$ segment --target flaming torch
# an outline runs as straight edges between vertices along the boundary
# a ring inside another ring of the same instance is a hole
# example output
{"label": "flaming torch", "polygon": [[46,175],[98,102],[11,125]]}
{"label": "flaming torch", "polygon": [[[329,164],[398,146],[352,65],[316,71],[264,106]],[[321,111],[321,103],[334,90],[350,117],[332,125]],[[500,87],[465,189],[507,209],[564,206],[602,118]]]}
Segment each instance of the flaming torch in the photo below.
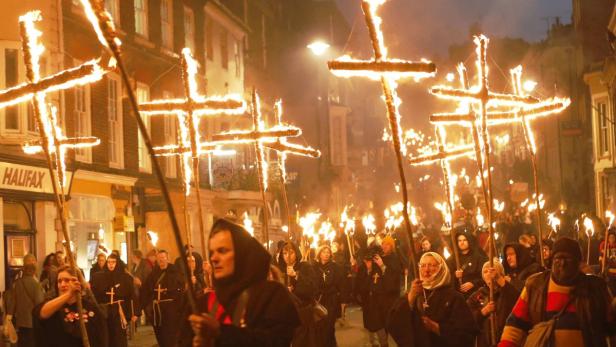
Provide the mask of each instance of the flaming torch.
{"label": "flaming torch", "polygon": [[555,213],[551,213],[549,214],[548,215],[548,224],[551,228],[552,229],[548,235],[547,238],[548,240],[552,234],[552,233],[557,234],[560,228],[561,220],[557,217],[556,217]]}
{"label": "flaming torch", "polygon": [[592,219],[586,216],[587,217],[584,217],[583,223],[588,240],[587,253],[587,263],[589,266],[590,260],[591,241],[593,234],[594,236],[594,227]]}
{"label": "flaming torch", "polygon": [[387,51],[384,42],[384,37],[381,28],[382,19],[377,15],[377,9],[386,1],[382,0],[363,0],[361,4],[374,52],[374,60],[355,60],[348,57],[344,57],[337,60],[328,62],[328,67],[334,74],[345,77],[357,76],[380,80],[385,100],[390,129],[393,137],[394,150],[396,157],[402,192],[403,214],[409,241],[410,258],[415,277],[418,278],[418,270],[415,259],[415,250],[413,244],[413,237],[412,226],[407,208],[408,200],[407,186],[403,163],[403,156],[406,151],[402,144],[401,118],[399,108],[401,102],[397,94],[397,80],[410,77],[416,79],[433,76],[436,70],[435,64],[426,61],[414,62],[388,58]]}

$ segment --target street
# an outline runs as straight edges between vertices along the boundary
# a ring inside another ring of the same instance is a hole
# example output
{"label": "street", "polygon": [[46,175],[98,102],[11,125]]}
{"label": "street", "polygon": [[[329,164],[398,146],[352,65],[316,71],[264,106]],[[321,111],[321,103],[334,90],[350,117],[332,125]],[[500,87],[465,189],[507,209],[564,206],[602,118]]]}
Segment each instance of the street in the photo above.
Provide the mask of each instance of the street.
{"label": "street", "polygon": [[[352,307],[347,309],[347,320],[343,327],[339,323],[336,328],[336,334],[339,347],[358,347],[369,346],[368,336],[362,325],[362,313],[360,307]],[[129,341],[129,347],[152,347],[157,346],[154,333],[151,326],[140,327],[134,340]],[[397,346],[390,337],[389,346]]]}

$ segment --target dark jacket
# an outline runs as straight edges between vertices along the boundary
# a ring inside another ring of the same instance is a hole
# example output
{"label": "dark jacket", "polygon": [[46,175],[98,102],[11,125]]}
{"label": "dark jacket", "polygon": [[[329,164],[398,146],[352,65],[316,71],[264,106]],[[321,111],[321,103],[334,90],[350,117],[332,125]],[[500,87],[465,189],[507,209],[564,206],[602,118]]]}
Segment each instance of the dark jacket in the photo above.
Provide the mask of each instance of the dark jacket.
{"label": "dark jacket", "polygon": [[467,254],[463,254],[458,250],[460,265],[463,272],[461,283],[455,278],[456,265],[454,256],[449,257],[447,264],[450,270],[452,277],[452,281],[455,282],[456,289],[459,289],[459,285],[465,283],[469,282],[473,284],[473,288],[469,291],[463,294],[467,299],[472,292],[483,285],[482,270],[483,264],[488,260],[486,254],[477,246],[477,242],[474,236],[468,233],[457,233],[457,235],[465,235],[468,241],[470,250]]}
{"label": "dark jacket", "polygon": [[[616,321],[612,320],[614,312],[611,308],[611,299],[609,295],[605,281],[600,277],[593,275],[587,275],[580,273],[574,289],[572,293],[575,297],[576,312],[577,312],[585,344],[588,347],[606,347],[606,336],[613,336],[616,332]],[[538,323],[546,320],[545,313],[547,290],[551,274],[551,271],[540,272],[529,277],[525,287],[527,292],[529,315],[532,326]]]}
{"label": "dark jacket", "polygon": [[[477,326],[463,296],[452,287],[448,285],[427,292],[429,307],[423,309],[423,297],[419,296],[411,309],[406,296],[399,299],[390,312],[387,322],[387,331],[391,334],[398,346],[403,347],[473,347],[475,337],[478,332]],[[425,315],[440,325],[440,336],[425,329],[421,318]]]}
{"label": "dark jacket", "polygon": [[[531,256],[530,249],[526,248],[518,243],[512,243],[504,246],[503,249],[503,267],[505,271],[505,274],[511,278],[511,284],[520,292],[521,292],[528,277],[538,272],[542,271],[541,265],[537,263],[533,257]],[[516,268],[511,268],[506,259],[506,251],[508,248],[512,248],[516,254],[516,259],[517,263]]]}
{"label": "dark jacket", "polygon": [[[489,316],[485,316],[481,313],[481,309],[489,302],[489,287],[483,286],[473,293],[467,301],[467,303],[480,330],[480,333],[477,338],[477,347],[488,347],[491,345],[490,341],[491,337],[490,328],[491,330]],[[507,319],[513,308],[520,294],[518,290],[508,282],[505,282],[505,286],[496,290],[494,294],[495,298],[496,334],[495,336],[497,340],[500,338]]]}

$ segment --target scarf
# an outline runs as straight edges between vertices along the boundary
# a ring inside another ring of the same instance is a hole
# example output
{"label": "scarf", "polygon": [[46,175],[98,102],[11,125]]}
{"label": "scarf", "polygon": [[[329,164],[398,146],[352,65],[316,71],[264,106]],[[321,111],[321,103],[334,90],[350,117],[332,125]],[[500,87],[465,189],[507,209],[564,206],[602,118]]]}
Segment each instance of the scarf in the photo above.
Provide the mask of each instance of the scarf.
{"label": "scarf", "polygon": [[424,289],[430,290],[434,289],[450,284],[451,278],[448,266],[446,265],[445,261],[438,253],[432,252],[426,252],[421,256],[420,261],[425,257],[429,256],[433,258],[438,262],[439,266],[439,270],[434,274],[428,278],[420,277]]}

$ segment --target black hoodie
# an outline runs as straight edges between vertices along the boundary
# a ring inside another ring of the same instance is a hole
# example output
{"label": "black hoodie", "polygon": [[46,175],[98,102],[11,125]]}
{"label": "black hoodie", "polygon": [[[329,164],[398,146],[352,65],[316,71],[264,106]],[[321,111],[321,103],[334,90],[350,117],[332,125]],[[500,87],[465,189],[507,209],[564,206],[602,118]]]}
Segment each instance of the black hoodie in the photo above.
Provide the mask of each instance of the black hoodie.
{"label": "black hoodie", "polygon": [[283,274],[285,279],[285,283],[291,288],[292,293],[300,299],[303,304],[311,303],[315,299],[318,288],[318,284],[313,266],[309,263],[300,261],[302,258],[302,254],[298,246],[293,243],[289,242],[284,245],[290,245],[296,253],[296,261],[293,267],[294,270],[297,275],[293,277],[287,275],[287,265],[282,254],[283,250],[279,251],[278,262],[278,267]]}
{"label": "black hoodie", "polygon": [[[473,288],[467,292],[462,294],[467,298],[478,288],[483,285],[482,270],[483,265],[488,259],[484,252],[478,247],[476,239],[472,234],[464,232],[458,232],[456,235],[456,244],[455,246],[458,250],[460,266],[463,271],[462,279],[460,283],[455,276],[456,267],[455,258],[453,254],[446,260],[452,276],[452,281],[455,282],[456,289],[459,289],[461,284],[469,282],[473,284]],[[468,241],[469,247],[469,252],[466,254],[462,254],[457,245],[457,237],[464,235]]]}
{"label": "black hoodie", "polygon": [[[263,346],[281,347],[290,345],[295,328],[299,325],[299,319],[297,311],[291,300],[288,290],[280,283],[267,280],[271,258],[269,254],[258,241],[249,234],[243,227],[225,219],[219,219],[213,225],[210,238],[218,232],[229,231],[231,235],[235,254],[233,275],[223,279],[213,278],[214,295],[224,310],[223,315],[216,315],[221,323],[220,334],[215,341],[215,346],[252,346],[256,347]],[[233,312],[238,303],[238,298],[246,289],[248,297],[241,327],[223,322]],[[210,312],[212,299],[212,293],[208,293],[200,300],[199,304],[201,312]]]}
{"label": "black hoodie", "polygon": [[[523,288],[526,280],[529,276],[542,270],[540,265],[534,261],[529,249],[518,243],[509,243],[503,247],[503,261],[502,263],[504,268],[505,274],[511,278],[511,283],[515,288],[516,290],[521,291]],[[512,268],[508,265],[506,252],[508,248],[513,249],[516,254],[516,261],[517,263],[516,268]]]}

